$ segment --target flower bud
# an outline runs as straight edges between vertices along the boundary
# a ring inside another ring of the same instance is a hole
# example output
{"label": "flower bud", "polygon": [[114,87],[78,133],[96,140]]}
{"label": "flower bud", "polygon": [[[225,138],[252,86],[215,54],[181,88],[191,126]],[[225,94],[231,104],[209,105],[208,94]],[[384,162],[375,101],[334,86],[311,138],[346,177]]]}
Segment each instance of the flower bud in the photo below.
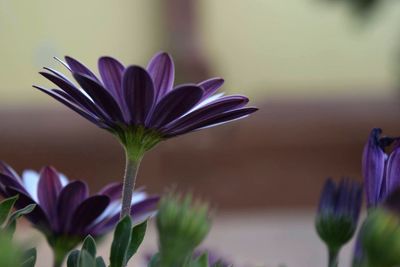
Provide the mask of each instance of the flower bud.
{"label": "flower bud", "polygon": [[208,206],[197,202],[193,203],[192,199],[190,195],[186,196],[182,199],[179,197],[169,194],[160,200],[159,211],[157,217],[157,227],[159,234],[160,260],[160,266],[182,266],[185,261],[190,258],[195,248],[201,243],[208,233],[210,228],[210,220],[208,212]]}
{"label": "flower bud", "polygon": [[356,229],[362,202],[362,189],[361,185],[348,179],[342,179],[338,186],[332,179],[327,179],[321,195],[320,202],[316,218],[316,229],[321,239],[325,242],[330,251],[338,252],[341,247],[351,239]]}
{"label": "flower bud", "polygon": [[371,210],[361,230],[361,239],[364,253],[369,266],[391,267],[400,265],[400,218],[395,213],[383,208],[377,208],[376,210]]}

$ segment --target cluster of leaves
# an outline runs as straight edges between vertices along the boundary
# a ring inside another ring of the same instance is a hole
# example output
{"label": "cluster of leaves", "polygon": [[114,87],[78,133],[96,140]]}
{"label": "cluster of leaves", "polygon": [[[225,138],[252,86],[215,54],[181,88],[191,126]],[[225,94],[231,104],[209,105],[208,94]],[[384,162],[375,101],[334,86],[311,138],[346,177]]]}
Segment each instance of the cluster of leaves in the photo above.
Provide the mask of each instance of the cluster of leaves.
{"label": "cluster of leaves", "polygon": [[[148,267],[174,267],[178,266],[187,267],[226,267],[221,261],[210,266],[207,253],[205,253],[195,258],[194,251],[198,245],[202,242],[208,233],[210,228],[210,220],[208,214],[208,206],[197,202],[193,202],[191,196],[187,196],[183,198],[169,194],[160,201],[159,211],[157,217],[157,227],[159,238],[159,252],[154,255],[149,262]],[[133,227],[130,217],[126,216],[117,225],[114,232],[114,236],[111,247],[108,267],[125,267],[128,262],[137,251],[144,238],[147,226],[147,221]],[[85,240],[80,250],[76,250],[70,253],[67,262],[67,267],[107,267],[102,257],[96,256],[96,245],[95,241],[92,237],[88,236]]]}
{"label": "cluster of leaves", "polygon": [[32,212],[35,207],[34,203],[21,209],[14,211],[12,211],[18,196],[15,196],[4,200],[0,204],[0,266],[9,266],[32,267],[35,265],[36,259],[36,249],[34,248],[29,249],[25,250],[13,242],[12,238],[15,232],[17,219],[26,214]]}
{"label": "cluster of leaves", "polygon": [[[114,237],[112,242],[109,260],[110,262],[109,267],[125,267],[128,263],[128,262],[137,251],[144,238],[147,226],[147,221],[137,225],[133,226],[132,225],[131,217],[127,216],[120,220],[115,229],[114,233]],[[67,267],[106,267],[105,260],[101,257],[96,255],[97,252],[95,240],[89,235],[84,241],[81,249],[72,251],[69,255],[67,262]]]}

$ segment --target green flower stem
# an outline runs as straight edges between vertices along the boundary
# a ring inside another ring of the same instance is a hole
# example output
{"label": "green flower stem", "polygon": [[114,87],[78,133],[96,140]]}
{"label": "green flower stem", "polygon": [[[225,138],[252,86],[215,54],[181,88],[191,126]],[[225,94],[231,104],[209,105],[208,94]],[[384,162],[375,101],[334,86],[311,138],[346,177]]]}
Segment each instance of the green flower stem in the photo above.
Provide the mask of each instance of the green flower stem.
{"label": "green flower stem", "polygon": [[126,216],[126,215],[130,215],[131,203],[133,192],[135,185],[139,167],[141,162],[142,156],[137,157],[133,157],[129,152],[127,149],[126,154],[126,165],[124,178],[123,182],[122,203],[122,207],[120,215],[120,218],[122,218]]}
{"label": "green flower stem", "polygon": [[54,256],[53,263],[53,267],[61,267],[68,252],[69,251],[59,250],[55,249],[53,252]]}
{"label": "green flower stem", "polygon": [[329,256],[328,263],[328,267],[337,267],[338,265],[338,260],[339,250],[336,250],[328,249]]}

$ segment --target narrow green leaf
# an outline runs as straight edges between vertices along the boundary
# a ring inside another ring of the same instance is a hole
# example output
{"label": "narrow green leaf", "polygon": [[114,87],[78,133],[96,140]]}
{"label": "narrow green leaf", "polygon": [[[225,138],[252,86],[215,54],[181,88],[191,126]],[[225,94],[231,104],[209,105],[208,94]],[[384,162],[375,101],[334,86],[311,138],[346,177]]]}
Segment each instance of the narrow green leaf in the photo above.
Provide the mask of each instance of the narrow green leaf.
{"label": "narrow green leaf", "polygon": [[77,267],[78,265],[78,260],[80,252],[79,250],[76,250],[72,251],[69,255],[67,259],[67,267]]}
{"label": "narrow green leaf", "polygon": [[12,213],[5,227],[5,230],[9,232],[11,236],[14,234],[16,227],[16,220],[20,217],[24,215],[28,214],[33,211],[33,210],[36,206],[35,204],[31,204],[21,209],[16,211]]}
{"label": "narrow green leaf", "polygon": [[86,250],[81,250],[80,254],[79,252],[78,263],[78,267],[96,267],[96,262],[95,260],[90,253]]}
{"label": "narrow green leaf", "polygon": [[125,216],[117,225],[114,232],[114,236],[111,247],[110,260],[110,267],[125,267],[125,265],[128,247],[130,243],[131,233],[132,222],[129,216]]}
{"label": "narrow green leaf", "polygon": [[24,254],[22,258],[22,262],[20,266],[21,267],[34,267],[34,266],[36,262],[37,254],[36,248],[32,248],[24,252]]}
{"label": "narrow green leaf", "polygon": [[86,250],[94,259],[96,256],[96,244],[94,239],[89,235],[85,238],[85,239],[82,246],[82,250]]}
{"label": "narrow green leaf", "polygon": [[33,211],[36,206],[36,204],[29,204],[29,205],[12,213],[8,222],[9,223],[16,220],[20,217],[24,215],[28,214]]}
{"label": "narrow green leaf", "polygon": [[102,257],[100,257],[100,256],[96,258],[96,267],[106,267],[106,265]]}
{"label": "narrow green leaf", "polygon": [[4,200],[0,203],[0,226],[4,224],[9,215],[11,210],[13,207],[15,203],[18,198],[18,195],[15,195],[15,196],[8,198]]}
{"label": "narrow green leaf", "polygon": [[131,233],[131,238],[127,252],[127,255],[125,265],[129,261],[132,256],[136,253],[144,238],[146,231],[147,225],[147,221],[145,221],[133,227]]}

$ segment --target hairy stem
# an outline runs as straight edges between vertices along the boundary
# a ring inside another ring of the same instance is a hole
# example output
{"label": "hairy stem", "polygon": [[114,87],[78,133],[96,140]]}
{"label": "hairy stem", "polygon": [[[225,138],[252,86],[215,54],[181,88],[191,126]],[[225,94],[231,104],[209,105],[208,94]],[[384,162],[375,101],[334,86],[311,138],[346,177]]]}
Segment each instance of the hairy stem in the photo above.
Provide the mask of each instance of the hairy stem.
{"label": "hairy stem", "polygon": [[124,179],[123,183],[122,202],[122,207],[120,215],[120,218],[122,218],[126,216],[126,215],[130,215],[131,203],[133,193],[136,181],[138,171],[141,160],[141,157],[137,158],[131,157],[127,151],[126,156],[126,163]]}

